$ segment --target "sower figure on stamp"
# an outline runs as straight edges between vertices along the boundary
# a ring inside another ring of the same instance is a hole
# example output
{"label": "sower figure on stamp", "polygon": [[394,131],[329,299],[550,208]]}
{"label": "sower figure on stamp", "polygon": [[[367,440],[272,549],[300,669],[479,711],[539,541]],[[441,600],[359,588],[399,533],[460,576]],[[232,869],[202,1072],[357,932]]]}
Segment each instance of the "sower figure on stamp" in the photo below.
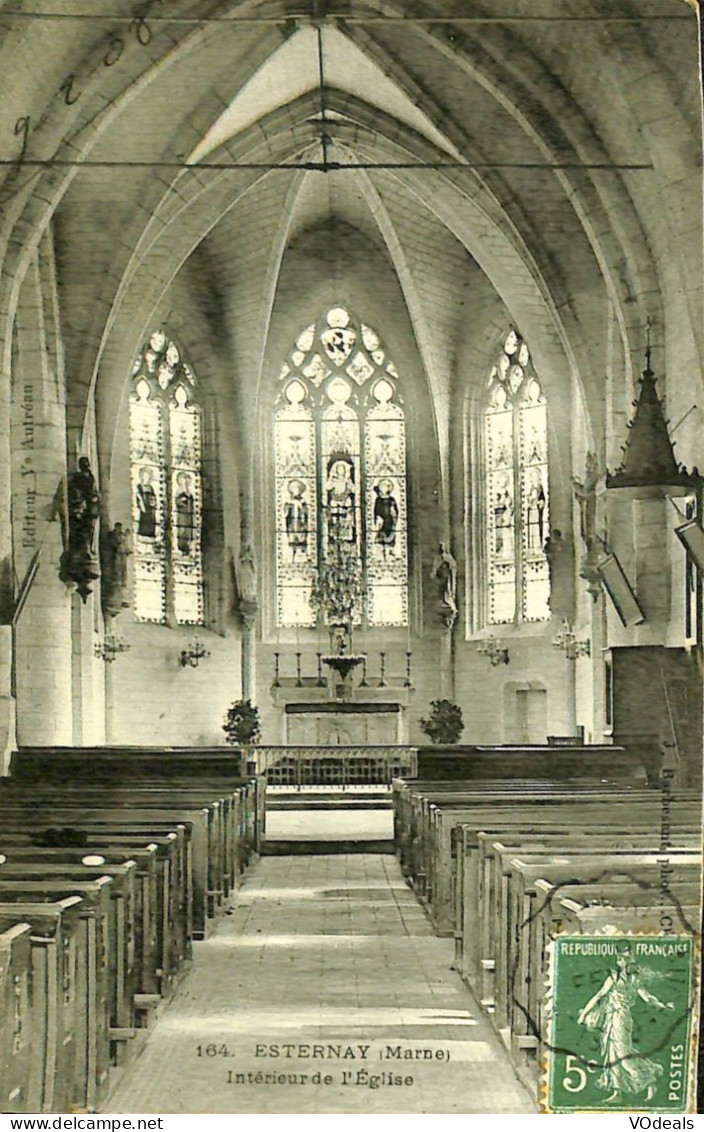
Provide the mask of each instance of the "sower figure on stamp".
{"label": "sower figure on stamp", "polygon": [[616,959],[616,969],[609,972],[603,984],[578,1015],[578,1023],[592,1030],[600,1030],[600,1044],[603,1068],[597,1083],[603,1088],[613,1090],[606,1102],[619,1100],[623,1094],[636,1094],[646,1091],[645,1101],[654,1097],[656,1083],[663,1073],[663,1067],[639,1053],[634,1044],[633,1032],[634,1024],[633,1011],[640,1001],[660,1009],[674,1010],[674,1002],[663,1003],[645,987],[645,983],[658,976],[637,964],[627,953],[620,953]]}

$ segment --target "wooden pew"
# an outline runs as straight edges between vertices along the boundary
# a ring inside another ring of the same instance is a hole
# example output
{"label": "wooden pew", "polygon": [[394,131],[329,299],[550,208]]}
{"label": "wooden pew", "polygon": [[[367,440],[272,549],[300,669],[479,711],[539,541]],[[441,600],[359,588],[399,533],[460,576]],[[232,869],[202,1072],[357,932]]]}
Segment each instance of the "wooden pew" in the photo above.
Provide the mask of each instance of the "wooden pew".
{"label": "wooden pew", "polygon": [[[509,1023],[509,1000],[513,995],[521,963],[518,950],[521,936],[525,936],[523,963],[525,971],[536,972],[539,965],[534,931],[529,931],[534,922],[537,902],[536,880],[547,879],[553,886],[580,879],[595,884],[609,884],[612,877],[621,876],[630,881],[640,881],[658,886],[661,854],[625,850],[620,853],[595,849],[552,856],[548,854],[525,854],[521,857],[514,857],[511,850],[496,853],[497,871],[501,869],[502,879],[493,896],[495,936],[485,945],[493,951],[491,958],[495,958],[495,987],[496,1021],[499,1027]],[[668,854],[674,865],[674,888],[696,880],[701,871],[701,854],[687,850],[669,849]]]}
{"label": "wooden pew", "polygon": [[102,857],[107,866],[133,861],[135,870],[134,913],[133,932],[128,934],[128,967],[133,969],[133,1006],[137,1012],[137,1024],[140,1024],[139,1012],[145,1008],[140,1003],[141,996],[159,996],[160,984],[157,969],[162,965],[157,953],[158,876],[157,845],[153,843],[117,846],[114,835],[109,844],[104,836],[96,842],[92,839],[83,848],[39,848],[29,843],[32,834],[5,831],[0,837],[0,852],[5,858],[4,866],[14,867],[19,864],[54,877],[54,870],[64,869],[67,875],[72,867],[81,866],[84,858],[91,855]]}
{"label": "wooden pew", "polygon": [[[472,810],[481,805],[507,803],[512,811],[519,796],[523,806],[538,814],[542,809],[562,805],[574,805],[578,796],[581,805],[590,807],[613,800],[617,805],[622,796],[616,788],[585,789],[564,791],[562,786],[543,784],[536,788],[534,784],[516,785],[507,793],[504,787],[495,785],[462,793],[419,795],[415,808],[415,826],[418,832],[415,838],[415,854],[410,865],[417,870],[414,878],[419,893],[428,903],[438,934],[452,934],[454,927],[452,913],[452,897],[454,886],[452,828],[466,818]],[[628,792],[628,807],[646,806],[648,813],[653,812],[653,793]]]}
{"label": "wooden pew", "polygon": [[[156,993],[166,993],[173,982],[183,961],[190,953],[193,875],[189,824],[177,825],[168,820],[139,822],[134,819],[121,819],[117,810],[112,817],[107,810],[91,818],[82,817],[80,832],[87,836],[87,848],[103,849],[113,846],[131,851],[152,844],[156,858],[156,891],[153,897],[148,889],[145,894],[151,909],[156,940],[152,943],[150,935],[143,938],[143,946],[156,952],[156,967],[145,957],[145,970],[154,969],[159,984],[155,989]],[[33,818],[24,815],[10,835],[25,844],[29,841],[35,844],[47,830],[46,815],[39,814]],[[77,815],[71,811],[60,811],[58,825],[75,829]],[[8,815],[0,808],[0,820],[5,826],[19,821],[14,813]],[[185,894],[180,886],[176,896],[172,896],[174,887],[182,882],[185,887]],[[0,850],[9,843],[6,835],[0,839]]]}
{"label": "wooden pew", "polygon": [[56,800],[51,810],[38,811],[27,801],[21,804],[18,799],[12,803],[0,800],[0,822],[11,821],[16,828],[27,827],[38,833],[49,827],[68,827],[92,832],[112,830],[146,834],[145,842],[149,840],[149,831],[163,835],[184,828],[189,840],[190,864],[193,888],[193,938],[205,938],[208,907],[208,883],[211,866],[210,847],[212,836],[212,811],[207,807],[189,809],[185,807],[137,806],[126,808],[115,808],[106,804],[100,806]]}
{"label": "wooden pew", "polygon": [[133,1038],[136,1022],[134,1009],[135,981],[135,947],[134,936],[136,916],[136,865],[134,860],[108,866],[103,859],[100,864],[94,865],[41,862],[41,866],[5,861],[0,862],[0,886],[6,890],[8,881],[22,885],[33,894],[47,888],[47,882],[73,886],[74,882],[109,877],[112,882],[109,891],[112,907],[107,926],[106,950],[108,983],[109,1031],[114,1061],[119,1064],[124,1062],[125,1042]]}
{"label": "wooden pew", "polygon": [[81,912],[83,902],[79,895],[55,901],[0,902],[0,932],[7,932],[26,922],[30,928],[31,964],[28,980],[31,1009],[31,1040],[28,1047],[28,1077],[5,1111],[16,1112],[66,1112],[78,1109],[94,1110],[99,1094],[95,1056],[88,1038],[88,1020],[85,1007],[87,986],[88,922]]}
{"label": "wooden pew", "polygon": [[[207,848],[201,853],[204,872],[204,918],[212,915],[235,884],[238,872],[244,867],[242,858],[246,856],[242,843],[241,826],[244,787],[216,797],[210,789],[169,787],[149,785],[140,787],[111,789],[108,797],[114,805],[136,813],[156,807],[174,809],[174,817],[179,819],[195,805],[201,805],[208,814]],[[104,787],[88,787],[78,784],[65,791],[45,793],[40,789],[11,781],[0,787],[0,807],[11,798],[22,807],[29,801],[49,813],[58,804],[78,808],[93,808],[106,800]],[[201,896],[197,885],[196,904]]]}
{"label": "wooden pew", "polygon": [[33,1040],[31,999],[32,987],[31,952],[31,930],[30,924],[21,922],[0,931],[0,1111],[7,1113],[30,1112],[30,1093],[31,1063]]}
{"label": "wooden pew", "polygon": [[617,926],[623,932],[651,931],[662,936],[661,918],[664,911],[672,913],[673,932],[687,931],[686,925],[693,927],[699,923],[699,869],[680,865],[677,886],[684,925],[678,920],[673,907],[667,904],[663,907],[657,871],[649,875],[650,890],[643,887],[648,874],[637,872],[635,882],[631,877],[621,876],[595,884],[561,885],[558,892],[554,880],[539,879],[535,882],[538,903],[531,933],[522,933],[518,943],[521,949],[520,966],[508,1004],[508,1043],[515,1068],[523,1081],[534,1090],[537,1080],[537,1068],[545,1050],[549,1012],[545,1010],[548,974],[548,942],[556,930],[573,933],[601,931],[607,925]]}
{"label": "wooden pew", "polygon": [[[85,924],[85,980],[86,992],[83,1004],[85,1012],[86,1046],[84,1050],[76,1049],[79,1065],[78,1074],[82,1077],[84,1059],[88,1084],[95,1089],[94,1099],[97,1103],[107,1092],[110,1061],[108,948],[110,936],[110,920],[113,909],[110,894],[112,880],[105,875],[93,881],[45,880],[40,882],[22,881],[4,881],[0,875],[0,912],[8,910],[13,903],[23,908],[29,903],[54,902],[80,896],[79,917]],[[63,975],[69,984],[73,982],[67,967]],[[17,918],[25,918],[24,909]],[[67,989],[64,997],[70,997]]]}

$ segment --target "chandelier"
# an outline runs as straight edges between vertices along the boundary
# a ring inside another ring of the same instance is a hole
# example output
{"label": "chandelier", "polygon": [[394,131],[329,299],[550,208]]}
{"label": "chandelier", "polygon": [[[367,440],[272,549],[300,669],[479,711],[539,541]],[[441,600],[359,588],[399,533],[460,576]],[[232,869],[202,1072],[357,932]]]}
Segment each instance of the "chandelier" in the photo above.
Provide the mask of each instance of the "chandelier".
{"label": "chandelier", "polygon": [[568,660],[575,660],[580,657],[587,657],[591,655],[591,647],[589,639],[578,641],[573,629],[567,620],[563,618],[563,623],[561,628],[555,636],[552,642],[553,646],[564,651]]}
{"label": "chandelier", "polygon": [[185,649],[181,651],[179,663],[184,668],[188,666],[195,668],[198,667],[200,660],[209,657],[211,654],[196,637]]}
{"label": "chandelier", "polygon": [[94,651],[94,655],[106,663],[112,663],[120,653],[128,652],[131,647],[129,643],[113,634],[106,634],[103,641],[95,644]]}
{"label": "chandelier", "polygon": [[509,650],[504,642],[493,637],[490,637],[477,643],[477,652],[481,655],[487,656],[492,666],[496,667],[502,664],[508,665],[509,661]]}

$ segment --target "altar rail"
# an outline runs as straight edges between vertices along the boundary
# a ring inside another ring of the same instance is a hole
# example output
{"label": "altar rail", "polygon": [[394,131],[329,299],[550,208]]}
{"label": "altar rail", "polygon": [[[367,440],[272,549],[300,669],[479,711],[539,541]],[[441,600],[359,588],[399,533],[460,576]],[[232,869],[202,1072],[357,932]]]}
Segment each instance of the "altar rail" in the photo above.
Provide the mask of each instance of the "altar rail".
{"label": "altar rail", "polygon": [[256,761],[256,774],[265,776],[268,786],[300,787],[316,785],[340,788],[365,785],[390,785],[395,777],[415,777],[417,770],[416,748],[397,746],[289,746],[251,748],[251,755]]}

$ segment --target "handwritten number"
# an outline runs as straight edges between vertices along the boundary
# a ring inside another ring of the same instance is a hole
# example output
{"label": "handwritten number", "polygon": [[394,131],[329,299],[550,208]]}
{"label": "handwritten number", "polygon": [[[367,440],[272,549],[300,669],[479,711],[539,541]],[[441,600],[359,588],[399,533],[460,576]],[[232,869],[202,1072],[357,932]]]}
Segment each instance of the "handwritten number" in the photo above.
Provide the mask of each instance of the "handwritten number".
{"label": "handwritten number", "polygon": [[113,35],[110,40],[110,46],[103,60],[105,67],[112,67],[118,62],[124,50],[125,46],[124,40],[117,36]]}
{"label": "handwritten number", "polygon": [[131,32],[134,27],[138,42],[145,48],[147,44],[152,42],[152,29],[147,23],[147,12],[151,6],[147,5],[143,5],[135,11],[135,17],[129,26]]}
{"label": "handwritten number", "polygon": [[80,92],[76,94],[72,97],[73,91],[73,84],[75,80],[75,76],[72,72],[63,82],[59,89],[60,92],[65,92],[64,96],[65,104],[70,106],[76,103],[80,97]]}
{"label": "handwritten number", "polygon": [[25,157],[30,130],[31,116],[22,116],[15,122],[14,132],[15,136],[22,137],[22,146],[18,160],[22,161]]}

